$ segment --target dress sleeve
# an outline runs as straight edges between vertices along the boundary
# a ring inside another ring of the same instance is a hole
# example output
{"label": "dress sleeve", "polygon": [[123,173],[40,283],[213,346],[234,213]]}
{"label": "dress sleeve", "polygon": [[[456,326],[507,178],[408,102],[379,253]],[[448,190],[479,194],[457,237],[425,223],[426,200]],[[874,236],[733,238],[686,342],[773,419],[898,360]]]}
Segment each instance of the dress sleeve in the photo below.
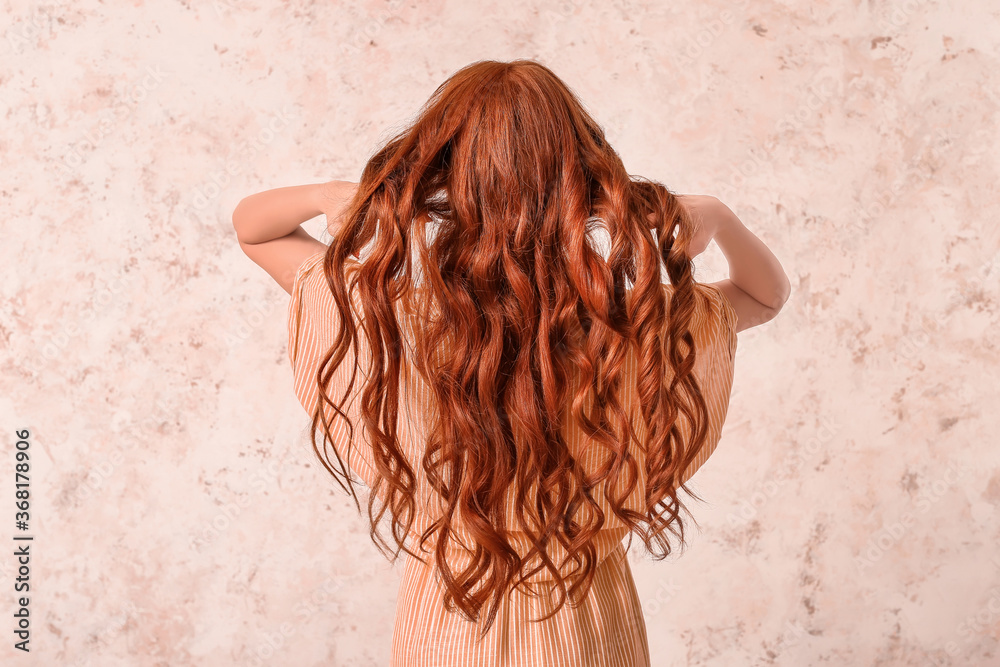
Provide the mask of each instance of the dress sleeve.
{"label": "dress sleeve", "polygon": [[[324,275],[322,265],[326,251],[321,251],[302,262],[294,277],[288,311],[288,353],[292,368],[294,393],[311,419],[319,402],[318,373],[324,358],[333,345],[339,325],[339,312]],[[354,385],[343,409],[354,427],[352,440],[347,422],[330,406],[324,406],[330,426],[332,444],[340,458],[370,488],[374,483],[374,470],[370,456],[371,448],[365,437],[357,399],[364,381],[364,373],[359,369],[354,381]],[[351,349],[335,372],[327,389],[327,395],[333,400],[339,402],[350,381],[355,362],[355,353]],[[337,457],[326,448],[332,462]],[[322,425],[317,435],[317,443],[321,437]]]}
{"label": "dress sleeve", "polygon": [[708,435],[698,455],[685,471],[681,479],[685,482],[705,463],[715,450],[720,440],[728,409],[734,377],[737,342],[737,313],[727,297],[717,286],[706,283],[698,283],[697,291],[701,296],[692,328],[692,334],[695,340],[696,360],[693,372],[698,381],[708,409]]}
{"label": "dress sleeve", "polygon": [[710,283],[703,283],[706,295],[710,299],[709,319],[717,339],[716,343],[723,350],[728,351],[729,361],[734,362],[737,345],[736,327],[738,318],[735,309],[723,291],[715,285]]}

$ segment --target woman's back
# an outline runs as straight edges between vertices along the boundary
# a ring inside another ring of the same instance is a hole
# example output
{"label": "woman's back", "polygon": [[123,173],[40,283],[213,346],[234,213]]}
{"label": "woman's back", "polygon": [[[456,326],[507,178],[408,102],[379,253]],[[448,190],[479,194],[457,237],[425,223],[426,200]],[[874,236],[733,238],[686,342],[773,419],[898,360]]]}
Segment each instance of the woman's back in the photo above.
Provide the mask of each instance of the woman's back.
{"label": "woman's back", "polygon": [[[615,515],[600,485],[591,494],[606,521],[589,542],[595,564],[590,589],[580,605],[558,604],[560,594],[551,572],[543,567],[527,578],[522,586],[505,594],[483,638],[485,614],[475,623],[446,608],[440,570],[434,566],[437,541],[432,537],[421,548],[419,539],[448,513],[443,497],[434,491],[424,475],[415,476],[415,508],[406,545],[427,562],[407,555],[400,589],[393,638],[393,665],[649,665],[645,625],[622,540],[631,532]],[[705,442],[681,477],[683,483],[710,457],[720,438],[732,386],[736,345],[736,313],[718,288],[699,283],[697,301],[690,328],[697,352],[694,371],[706,403],[709,418]],[[304,262],[294,281],[289,313],[289,349],[295,377],[295,391],[305,409],[312,415],[319,401],[315,378],[326,352],[333,346],[338,312],[322,272],[322,253]],[[420,472],[430,431],[439,414],[427,381],[407,359],[412,355],[411,347],[401,368],[399,443],[412,470]],[[337,454],[368,488],[377,488],[379,478],[368,438],[349,438],[345,422],[328,406],[327,414]],[[501,514],[507,540],[525,562],[524,573],[542,565],[537,553],[529,560],[532,544],[530,533],[520,530],[516,508],[536,503],[537,485],[519,502],[514,484],[508,486]],[[593,476],[611,454],[586,436],[578,423],[568,419],[561,429],[571,457],[583,477]],[[441,553],[456,574],[475,564],[476,536],[458,513]],[[645,430],[637,412],[636,378],[640,377],[639,361],[634,349],[628,350],[622,370],[621,407],[632,416],[638,442],[645,442]],[[635,463],[636,484],[623,506],[639,514],[645,510],[645,452],[634,442],[629,450]],[[568,551],[555,539],[547,543],[547,555],[568,581],[579,564],[565,560]],[[349,385],[354,357],[340,364],[330,382],[335,397]],[[423,316],[400,309],[399,315],[408,343]],[[351,399],[341,408],[354,424],[362,422],[357,400]],[[370,350],[360,336],[361,360],[366,358]],[[673,288],[663,284],[663,296],[668,302]],[[548,620],[533,622],[556,611]],[[362,362],[360,375],[369,372]],[[362,309],[355,294],[355,308]]]}
{"label": "woman's back", "polygon": [[[684,542],[684,484],[719,444],[733,379],[737,331],[776,312],[787,297],[787,281],[773,257],[715,198],[675,195],[660,183],[630,176],[602,130],[564,83],[537,62],[478,63],[465,67],[438,88],[414,123],[371,156],[344,209],[330,221],[334,239],[328,248],[297,233],[279,252],[301,256],[290,286],[289,348],[298,399],[312,417],[311,438],[322,465],[350,493],[356,478],[370,488],[371,538],[385,555],[407,554],[394,631],[393,652],[395,665],[649,665],[645,627],[622,540],[636,534],[655,558],[672,552],[671,535]],[[741,280],[707,285],[694,280],[692,259],[714,236]],[[596,220],[607,231],[608,247],[599,251],[591,241]],[[256,245],[261,232],[244,223],[243,238]],[[270,215],[263,202],[254,202],[258,220]]]}

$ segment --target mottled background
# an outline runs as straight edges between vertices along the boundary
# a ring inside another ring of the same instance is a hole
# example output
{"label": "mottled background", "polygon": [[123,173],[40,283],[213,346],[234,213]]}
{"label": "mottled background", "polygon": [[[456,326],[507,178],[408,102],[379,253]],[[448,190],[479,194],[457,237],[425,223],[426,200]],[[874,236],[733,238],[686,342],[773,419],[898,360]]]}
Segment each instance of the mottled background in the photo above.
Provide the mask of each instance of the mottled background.
{"label": "mottled background", "polygon": [[[263,189],[333,179],[355,179],[378,144],[404,125],[445,77],[472,60],[536,57],[578,91],[634,173],[654,178],[681,192],[717,194],[776,252],[792,281],[793,295],[777,320],[740,334],[736,384],[722,444],[693,485],[708,503],[691,505],[700,524],[683,556],[659,563],[631,553],[656,666],[825,665],[1000,665],[1000,450],[997,445],[998,203],[998,11],[992,2],[702,2],[670,6],[650,0],[535,2],[102,2],[3,2],[0,83],[2,333],[2,553],[3,665],[386,665],[388,661],[399,571],[381,560],[352,504],[316,465],[305,436],[307,416],[292,394],[285,325],[287,296],[237,245],[229,215],[240,198]],[[14,430],[31,430],[31,656],[13,651]],[[725,277],[723,257],[715,245],[696,262],[703,282]],[[306,226],[320,236],[322,218]]]}

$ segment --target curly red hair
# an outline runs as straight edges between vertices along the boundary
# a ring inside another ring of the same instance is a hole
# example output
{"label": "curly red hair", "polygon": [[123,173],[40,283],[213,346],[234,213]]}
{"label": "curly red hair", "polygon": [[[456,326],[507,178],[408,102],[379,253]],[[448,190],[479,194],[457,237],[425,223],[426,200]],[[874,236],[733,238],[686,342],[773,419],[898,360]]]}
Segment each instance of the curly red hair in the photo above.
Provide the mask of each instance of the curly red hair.
{"label": "curly red hair", "polygon": [[[690,328],[696,301],[692,259],[684,249],[694,230],[676,196],[660,183],[628,175],[620,158],[573,92],[549,68],[531,60],[477,62],[458,71],[436,90],[410,126],[387,142],[368,162],[336,236],[323,259],[323,271],[340,313],[337,335],[317,374],[321,399],[312,420],[312,443],[325,468],[358,500],[341,458],[339,471],[315,440],[319,430],[330,440],[329,406],[338,414],[355,385],[356,371],[339,401],[329,396],[331,378],[363,331],[370,355],[360,408],[379,478],[368,505],[372,539],[384,554],[392,549],[376,528],[388,510],[396,549],[421,558],[404,543],[414,519],[417,471],[400,448],[397,432],[401,364],[411,363],[431,389],[436,406],[419,470],[448,508],[421,541],[437,538],[436,561],[446,588],[445,604],[474,620],[489,603],[485,632],[492,624],[502,595],[544,566],[561,590],[577,601],[588,591],[596,567],[591,540],[606,522],[595,496],[599,492],[619,520],[640,536],[658,560],[671,553],[670,534],[685,540],[679,489],[692,495],[681,477],[706,440],[707,406],[692,371],[696,354]],[[590,475],[570,455],[563,429],[567,419],[576,420],[592,445],[607,452],[606,462]],[[458,522],[474,537],[475,552],[471,567],[454,573],[442,545]],[[520,555],[509,540],[503,507],[508,493],[515,493],[518,529],[530,537],[532,552]],[[619,397],[623,381],[634,382],[642,427],[637,429]],[[546,551],[555,540],[579,568],[565,577]],[[611,242],[607,260],[593,248],[588,235],[603,220]],[[631,346],[636,353],[638,377],[622,378],[623,362]],[[640,478],[645,480],[642,506],[626,506]],[[660,276],[664,266],[673,292],[667,300]],[[629,448],[633,443],[643,451],[643,471]],[[355,297],[363,310],[355,322],[350,305]],[[525,573],[530,557],[540,557],[542,565]],[[367,250],[362,263],[350,258]]]}

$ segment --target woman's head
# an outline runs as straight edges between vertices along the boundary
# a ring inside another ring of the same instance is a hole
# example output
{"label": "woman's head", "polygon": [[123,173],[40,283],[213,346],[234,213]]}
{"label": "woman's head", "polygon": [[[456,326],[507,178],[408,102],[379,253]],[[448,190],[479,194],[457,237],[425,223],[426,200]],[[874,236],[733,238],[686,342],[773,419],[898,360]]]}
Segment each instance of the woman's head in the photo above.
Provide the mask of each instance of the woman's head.
{"label": "woman's head", "polygon": [[[414,478],[422,474],[455,512],[440,519],[439,536],[445,538],[459,517],[477,517],[462,524],[476,536],[481,572],[456,577],[442,557],[436,559],[447,587],[447,599],[472,618],[488,602],[490,625],[502,591],[528,574],[498,526],[507,489],[548,488],[564,492],[538,494],[518,509],[522,526],[542,526],[535,536],[541,546],[557,539],[574,559],[587,564],[588,541],[603,525],[589,488],[582,488],[561,427],[570,419],[613,454],[598,478],[616,516],[665,557],[671,551],[667,532],[683,537],[680,475],[697,454],[705,435],[706,407],[692,373],[693,340],[689,330],[695,299],[690,257],[684,250],[691,233],[688,217],[672,193],[659,183],[629,176],[603,132],[570,89],[551,70],[531,60],[478,62],[461,69],[439,86],[409,127],[395,136],[369,160],[323,266],[340,313],[337,341],[325,359],[328,370],[340,364],[361,331],[371,352],[367,380],[360,390],[362,421],[387,491],[371,497],[372,538],[385,543],[374,527],[388,509],[398,547],[412,553],[403,543],[414,515]],[[412,467],[399,447],[397,432],[400,368],[410,363],[426,381],[436,406],[423,460]],[[624,501],[636,486],[638,463],[628,449],[638,439],[620,399],[623,382],[635,382],[638,416],[644,424],[645,508],[627,508]],[[611,241],[606,260],[589,241],[596,220],[601,220]],[[627,351],[634,348],[642,377],[625,379],[621,372]],[[341,403],[328,397],[330,373],[320,372],[322,402],[339,411]],[[668,305],[660,280],[663,265],[673,288]],[[419,317],[401,322],[396,307],[400,304]],[[350,293],[354,293],[364,312],[352,317]],[[330,430],[317,412],[312,429]],[[677,427],[680,412],[690,426],[687,433]],[[324,461],[330,474],[348,476]],[[557,565],[545,562],[558,581]]]}

